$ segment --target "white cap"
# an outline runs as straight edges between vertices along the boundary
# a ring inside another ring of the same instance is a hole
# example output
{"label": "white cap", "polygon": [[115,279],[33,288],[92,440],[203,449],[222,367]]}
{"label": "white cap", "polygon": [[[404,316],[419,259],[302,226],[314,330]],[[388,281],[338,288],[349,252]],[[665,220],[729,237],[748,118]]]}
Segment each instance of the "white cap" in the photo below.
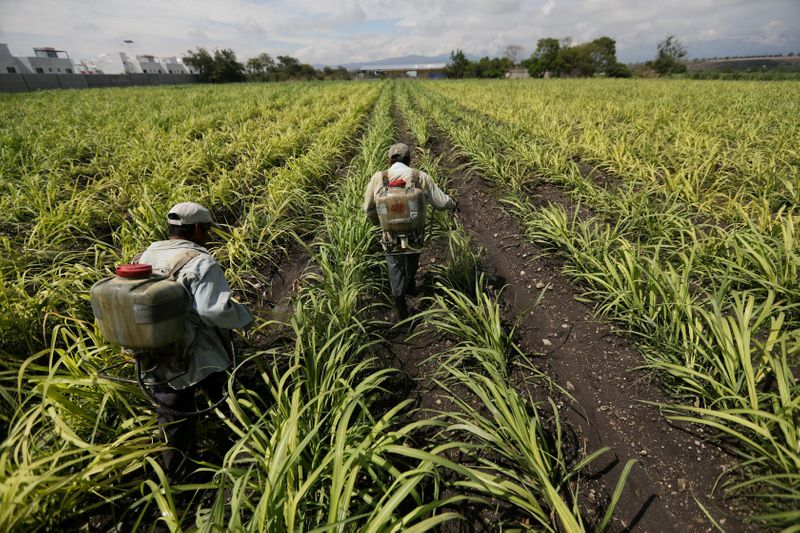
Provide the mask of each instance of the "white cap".
{"label": "white cap", "polygon": [[401,159],[408,157],[410,157],[410,149],[406,144],[402,143],[396,143],[389,148],[388,153],[388,158],[391,159],[394,157]]}
{"label": "white cap", "polygon": [[200,223],[212,223],[212,218],[208,209],[199,204],[192,202],[182,202],[172,207],[167,215],[168,223],[172,225],[192,225]]}

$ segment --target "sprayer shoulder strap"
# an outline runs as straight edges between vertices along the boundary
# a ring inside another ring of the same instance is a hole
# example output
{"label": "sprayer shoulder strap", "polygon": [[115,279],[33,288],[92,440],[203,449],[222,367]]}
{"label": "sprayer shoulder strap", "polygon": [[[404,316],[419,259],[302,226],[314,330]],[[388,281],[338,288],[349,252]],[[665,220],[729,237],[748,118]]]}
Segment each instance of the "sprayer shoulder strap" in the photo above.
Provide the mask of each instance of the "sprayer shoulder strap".
{"label": "sprayer shoulder strap", "polygon": [[174,280],[177,276],[181,269],[193,259],[204,253],[198,250],[191,250],[191,249],[183,252],[176,260],[173,264],[171,268],[166,274],[169,278]]}
{"label": "sprayer shoulder strap", "polygon": [[[419,188],[420,175],[420,171],[416,169],[412,169],[412,175],[411,182],[413,186]],[[389,171],[384,169],[381,173],[382,182],[384,187],[387,187],[389,182]]]}

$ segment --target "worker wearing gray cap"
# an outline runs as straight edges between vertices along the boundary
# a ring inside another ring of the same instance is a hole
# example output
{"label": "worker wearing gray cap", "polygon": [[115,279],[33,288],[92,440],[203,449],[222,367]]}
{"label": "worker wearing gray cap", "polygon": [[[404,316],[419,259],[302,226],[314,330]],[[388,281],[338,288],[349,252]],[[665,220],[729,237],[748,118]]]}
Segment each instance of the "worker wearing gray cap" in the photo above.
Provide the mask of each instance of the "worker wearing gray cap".
{"label": "worker wearing gray cap", "polygon": [[249,327],[255,321],[246,306],[233,300],[232,292],[221,267],[204,246],[208,242],[212,218],[208,209],[194,202],[183,202],[174,206],[167,215],[169,239],[152,243],[138,260],[139,263],[152,265],[153,273],[170,276],[185,289],[188,294],[183,344],[178,348],[178,353],[154,355],[152,366],[144,369],[150,378],[145,381],[160,404],[157,410],[159,424],[170,449],[163,454],[164,465],[170,475],[177,478],[186,473],[188,459],[194,458],[196,441],[196,426],[194,417],[175,414],[194,411],[195,391],[199,388],[205,389],[210,396],[221,397],[226,375],[224,371],[231,366],[230,330]]}
{"label": "worker wearing gray cap", "polygon": [[[409,147],[401,142],[391,146],[388,151],[389,169],[377,173],[372,176],[365,192],[363,210],[373,224],[380,225],[376,197],[390,187],[416,187],[423,191],[425,200],[437,210],[453,210],[456,206],[455,201],[442,191],[427,173],[411,168],[411,155]],[[421,231],[409,252],[398,253],[384,245],[387,255],[387,261],[392,293],[400,320],[405,318],[409,315],[405,296],[416,291],[415,278],[418,267],[423,236]]]}

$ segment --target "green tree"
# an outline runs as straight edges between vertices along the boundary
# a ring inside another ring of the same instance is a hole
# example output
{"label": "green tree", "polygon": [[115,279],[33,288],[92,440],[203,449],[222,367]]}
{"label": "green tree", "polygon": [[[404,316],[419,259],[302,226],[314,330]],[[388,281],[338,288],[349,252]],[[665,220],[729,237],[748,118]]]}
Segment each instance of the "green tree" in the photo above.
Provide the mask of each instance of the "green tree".
{"label": "green tree", "polygon": [[455,50],[451,51],[449,63],[445,70],[448,77],[453,78],[464,78],[469,63],[463,51],[459,49]]}
{"label": "green tree", "polygon": [[630,77],[631,73],[628,67],[618,62],[616,55],[616,45],[615,40],[607,36],[603,36],[589,43],[589,50],[594,66],[595,73],[603,73],[609,77]]}
{"label": "green tree", "polygon": [[300,71],[300,64],[299,60],[291,56],[277,56],[277,69],[285,73],[290,77],[296,74]]}
{"label": "green tree", "polygon": [[343,67],[339,66],[335,69],[325,65],[321,72],[322,78],[328,80],[347,80],[351,79],[350,73]]}
{"label": "green tree", "polygon": [[559,54],[561,67],[560,71],[555,71],[556,74],[565,75],[576,77],[589,77],[594,75],[597,69],[593,56],[591,43],[586,43],[581,45],[562,47]]}
{"label": "green tree", "polygon": [[249,59],[246,64],[246,69],[251,79],[266,81],[270,73],[276,66],[274,59],[268,53],[262,53],[257,56]]}
{"label": "green tree", "polygon": [[188,51],[183,59],[185,64],[189,65],[198,71],[198,75],[201,82],[210,82],[213,70],[213,64],[214,60],[212,55],[204,48],[198,47],[197,51]]}
{"label": "green tree", "polygon": [[199,73],[200,80],[204,82],[216,83],[237,82],[245,80],[245,70],[244,66],[236,60],[235,53],[230,49],[215,49],[213,55],[204,48],[198,47],[197,51],[188,51],[184,59],[185,63],[197,69]]}
{"label": "green tree", "polygon": [[673,35],[669,35],[666,39],[658,44],[656,59],[648,64],[657,72],[662,75],[685,72],[687,68],[685,63],[685,59],[688,53],[686,47]]}
{"label": "green tree", "polygon": [[528,60],[522,63],[528,68],[530,74],[535,77],[544,75],[545,71],[555,76],[582,76],[586,77],[601,74],[612,77],[627,77],[631,75],[629,69],[617,61],[616,54],[616,44],[614,39],[604,36],[589,42],[578,45],[573,45],[571,39],[567,38],[559,40],[554,38],[543,38],[538,41],[536,50]]}
{"label": "green tree", "polygon": [[235,53],[230,49],[218,49],[214,51],[214,65],[212,79],[211,81],[215,83],[237,82],[246,81],[244,64],[238,62]]}
{"label": "green tree", "polygon": [[496,58],[483,57],[477,63],[472,63],[474,72],[474,77],[483,78],[500,78],[504,77],[506,72],[512,68],[513,68],[514,64],[508,57]]}
{"label": "green tree", "polygon": [[561,43],[558,39],[552,38],[544,38],[538,40],[536,49],[529,59],[526,63],[529,73],[533,77],[540,77],[547,71],[559,76],[564,69],[563,56],[561,50]]}
{"label": "green tree", "polygon": [[602,72],[607,72],[611,66],[617,63],[616,52],[616,44],[614,39],[606,36],[591,41],[589,53],[597,71]]}

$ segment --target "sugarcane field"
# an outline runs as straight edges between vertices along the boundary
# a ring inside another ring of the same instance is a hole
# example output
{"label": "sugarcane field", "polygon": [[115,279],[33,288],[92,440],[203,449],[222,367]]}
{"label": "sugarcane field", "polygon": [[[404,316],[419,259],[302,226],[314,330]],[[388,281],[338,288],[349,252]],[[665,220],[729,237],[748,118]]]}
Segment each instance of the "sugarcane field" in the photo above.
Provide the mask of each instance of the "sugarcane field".
{"label": "sugarcane field", "polygon": [[[284,83],[196,84],[0,94],[0,442],[0,531],[800,531],[800,81],[656,79],[595,79],[290,81]],[[225,363],[185,361],[181,346],[191,328],[207,346],[224,346]],[[178,242],[193,250],[179,260],[165,259]]]}

